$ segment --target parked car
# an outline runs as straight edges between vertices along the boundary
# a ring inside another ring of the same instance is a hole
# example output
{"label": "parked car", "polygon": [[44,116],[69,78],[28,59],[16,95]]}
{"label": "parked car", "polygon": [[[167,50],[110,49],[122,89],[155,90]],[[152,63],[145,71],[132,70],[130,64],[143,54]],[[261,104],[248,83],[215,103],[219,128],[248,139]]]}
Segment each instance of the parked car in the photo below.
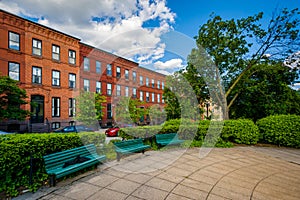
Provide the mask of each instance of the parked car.
{"label": "parked car", "polygon": [[109,128],[105,131],[105,135],[108,137],[117,137],[118,135],[118,131],[121,129],[117,126],[111,128]]}
{"label": "parked car", "polygon": [[86,126],[82,125],[77,125],[73,126],[68,126],[59,128],[53,131],[53,132],[58,133],[64,133],[77,132],[75,133],[82,132],[93,132],[94,130]]}
{"label": "parked car", "polygon": [[14,133],[2,131],[0,129],[0,135],[13,134],[14,134]]}

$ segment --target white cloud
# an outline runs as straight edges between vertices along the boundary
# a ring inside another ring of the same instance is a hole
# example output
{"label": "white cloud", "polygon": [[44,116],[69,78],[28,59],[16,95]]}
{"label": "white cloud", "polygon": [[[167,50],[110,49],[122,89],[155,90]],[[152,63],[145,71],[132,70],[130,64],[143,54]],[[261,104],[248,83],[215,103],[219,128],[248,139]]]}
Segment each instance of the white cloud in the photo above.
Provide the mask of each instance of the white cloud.
{"label": "white cloud", "polygon": [[171,75],[173,74],[165,70],[156,70],[156,72],[166,75]]}
{"label": "white cloud", "polygon": [[[175,14],[166,5],[166,0],[142,0],[138,1],[128,0],[87,0],[83,1],[77,0],[72,1],[66,0],[26,0],[22,1],[18,0],[1,0],[0,7],[5,10],[24,17],[28,17],[37,18],[39,23],[61,31],[79,38],[84,42],[105,50],[130,59],[133,59],[141,64],[146,64],[164,56],[165,44],[161,41],[160,37],[165,33],[172,30],[172,25],[175,21]],[[153,20],[160,26],[149,28],[143,27],[144,23],[149,21]]]}
{"label": "white cloud", "polygon": [[156,69],[162,70],[171,69],[179,69],[183,67],[183,60],[178,58],[174,59],[172,59],[165,62],[158,61],[154,63],[155,70]]}

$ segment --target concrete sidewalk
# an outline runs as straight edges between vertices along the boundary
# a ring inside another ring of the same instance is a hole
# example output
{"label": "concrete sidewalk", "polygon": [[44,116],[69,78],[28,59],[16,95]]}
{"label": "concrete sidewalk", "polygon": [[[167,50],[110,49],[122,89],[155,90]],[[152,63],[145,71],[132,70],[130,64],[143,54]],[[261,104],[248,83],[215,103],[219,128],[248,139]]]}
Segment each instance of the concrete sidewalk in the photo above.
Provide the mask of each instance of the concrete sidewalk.
{"label": "concrete sidewalk", "polygon": [[28,193],[13,199],[17,200],[28,199],[77,200],[80,199],[95,200],[102,199],[115,200],[125,199],[129,200],[150,199],[160,200],[163,199],[173,200],[196,199],[265,199],[300,199],[300,150],[296,149],[266,147],[237,147],[225,149],[221,148],[209,149],[205,149],[209,153],[202,159],[198,148],[188,149],[171,149],[164,151],[147,151],[144,155],[140,153],[123,158],[120,162],[112,161],[99,166],[97,170],[89,172],[68,180],[59,182],[56,187],[51,188],[47,187],[41,189],[35,193]]}

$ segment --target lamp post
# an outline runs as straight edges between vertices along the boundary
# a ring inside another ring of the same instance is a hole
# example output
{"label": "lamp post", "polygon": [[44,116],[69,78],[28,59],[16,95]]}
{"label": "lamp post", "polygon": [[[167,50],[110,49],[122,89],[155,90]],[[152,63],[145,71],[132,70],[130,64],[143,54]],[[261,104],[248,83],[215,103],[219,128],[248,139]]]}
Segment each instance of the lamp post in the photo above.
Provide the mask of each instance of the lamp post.
{"label": "lamp post", "polygon": [[209,109],[208,111],[210,105],[209,102],[206,102],[207,114],[207,118],[208,120],[208,116],[209,112],[208,114]]}

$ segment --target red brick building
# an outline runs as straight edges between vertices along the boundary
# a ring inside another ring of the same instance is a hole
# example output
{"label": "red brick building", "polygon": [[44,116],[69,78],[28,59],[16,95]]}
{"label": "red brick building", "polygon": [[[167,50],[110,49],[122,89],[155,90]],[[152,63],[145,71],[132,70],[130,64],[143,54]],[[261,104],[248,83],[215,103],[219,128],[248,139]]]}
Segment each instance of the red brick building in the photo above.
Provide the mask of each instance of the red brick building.
{"label": "red brick building", "polygon": [[[79,69],[79,39],[33,22],[27,20],[1,10],[0,15],[0,33],[1,37],[0,46],[0,58],[1,74],[8,76],[19,81],[20,87],[26,90],[28,97],[28,102],[35,102],[37,106],[31,106],[28,103],[25,108],[33,113],[28,122],[29,125],[40,125],[53,122],[51,126],[46,128],[55,128],[74,120],[73,117],[69,112],[69,99],[73,99],[79,87],[78,75]],[[38,126],[39,129],[46,126]],[[19,128],[24,130],[24,127]],[[29,129],[33,128],[30,126]]]}
{"label": "red brick building", "polygon": [[109,53],[102,50],[80,42],[80,59],[81,63],[80,70],[80,79],[81,88],[93,92],[100,92],[107,97],[107,101],[103,109],[104,114],[101,123],[102,126],[106,126],[114,123],[114,109],[118,97],[123,96],[140,99],[146,103],[142,106],[148,107],[157,104],[164,105],[162,96],[165,79],[165,75],[160,74],[145,68],[139,67],[138,63],[126,59]]}
{"label": "red brick building", "polygon": [[74,123],[74,118],[76,106],[75,98],[78,96],[80,90],[87,90],[93,92],[100,92],[107,97],[107,102],[104,106],[102,124],[105,125],[112,123],[114,110],[113,98],[120,96],[131,96],[134,98],[138,98],[146,102],[146,106],[150,106],[154,104],[159,104],[163,105],[162,94],[165,80],[165,76],[150,70],[141,67],[136,63],[80,42],[80,39],[50,28],[25,19],[2,10],[0,10],[0,73],[4,76],[9,76],[14,79],[19,81],[20,87],[26,90],[28,97],[28,102],[34,102],[36,106],[26,105],[25,109],[29,110],[33,113],[30,118],[24,122],[18,122],[11,120],[0,123],[0,129],[41,132]]}

